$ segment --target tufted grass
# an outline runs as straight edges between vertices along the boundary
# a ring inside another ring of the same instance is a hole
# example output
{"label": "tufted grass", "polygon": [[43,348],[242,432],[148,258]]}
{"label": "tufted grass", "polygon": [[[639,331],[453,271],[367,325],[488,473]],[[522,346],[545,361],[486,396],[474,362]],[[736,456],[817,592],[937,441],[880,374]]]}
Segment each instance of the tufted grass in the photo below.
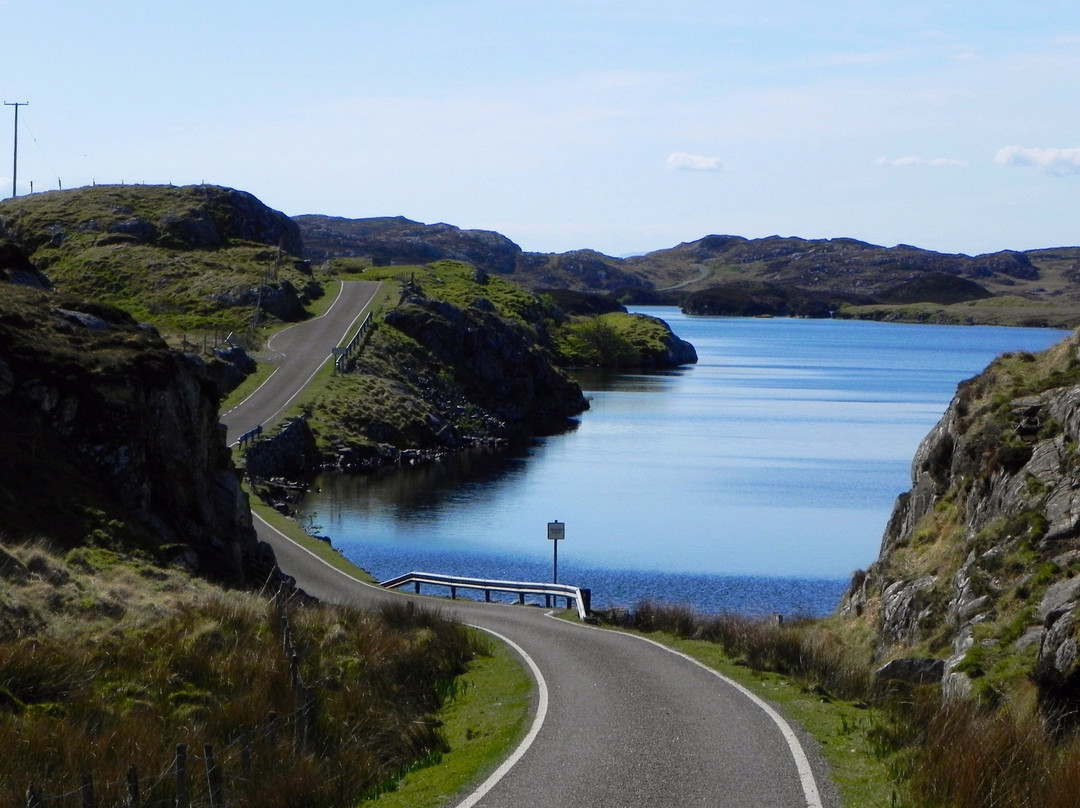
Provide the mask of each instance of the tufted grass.
{"label": "tufted grass", "polygon": [[[401,771],[437,761],[447,747],[434,716],[461,688],[455,683],[474,657],[488,653],[488,646],[433,611],[402,604],[372,611],[297,602],[289,610],[298,653],[296,666],[315,697],[313,742],[298,748],[293,734],[303,700],[291,683],[290,669],[268,599],[244,592],[224,590],[180,571],[98,548],[82,547],[61,554],[45,544],[6,545],[0,560],[0,806],[24,806],[31,783],[48,797],[77,789],[83,774],[92,775],[98,804],[121,804],[129,765],[136,767],[143,784],[143,805],[172,804],[170,768],[176,745],[186,743],[191,753],[193,798],[204,800],[201,772],[204,744],[212,744],[225,773],[230,805],[346,806],[389,787]],[[251,738],[251,777],[242,777],[241,738]]]}

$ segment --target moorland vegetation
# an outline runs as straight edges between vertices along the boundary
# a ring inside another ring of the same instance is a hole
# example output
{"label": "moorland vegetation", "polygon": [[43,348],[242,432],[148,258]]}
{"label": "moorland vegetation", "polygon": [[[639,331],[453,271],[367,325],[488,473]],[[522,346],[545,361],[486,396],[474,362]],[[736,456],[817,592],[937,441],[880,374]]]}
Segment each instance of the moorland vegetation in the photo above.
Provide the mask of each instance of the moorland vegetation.
{"label": "moorland vegetation", "polygon": [[[238,804],[342,805],[388,788],[406,771],[439,760],[446,747],[434,713],[460,692],[454,682],[488,649],[457,627],[421,610],[329,610],[289,590],[251,535],[246,501],[215,421],[226,375],[211,372],[221,355],[193,356],[200,335],[230,331],[258,358],[259,329],[305,318],[329,285],[344,277],[381,280],[391,290],[349,371],[321,379],[304,419],[323,456],[384,463],[499,441],[579,413],[585,402],[559,365],[636,366],[691,361],[662,321],[626,314],[615,299],[687,302],[689,293],[756,306],[767,297],[782,315],[794,301],[848,317],[1074,326],[1079,310],[1073,248],[970,258],[836,240],[710,238],[637,259],[613,259],[587,251],[549,257],[523,253],[504,237],[394,219],[357,221],[284,216],[230,189],[135,187],[50,193],[0,203],[0,411],[5,459],[0,496],[0,714],[9,768],[0,770],[0,801],[23,805],[31,781],[47,795],[74,791],[90,769],[102,799],[119,801],[132,764],[155,800],[174,800],[167,777],[181,742],[198,762],[212,746],[228,771],[262,771],[228,786]],[[856,574],[840,614],[823,621],[762,622],[647,604],[605,620],[695,645],[695,653],[799,682],[811,701],[847,704],[836,746],[865,738],[886,779],[867,791],[849,787],[850,803],[958,807],[1075,805],[1078,784],[1078,530],[1072,519],[1080,427],[1078,345],[1072,340],[1047,353],[1007,355],[965,386],[915,458],[913,490],[899,501],[875,566]],[[882,672],[894,661],[939,676],[898,678]],[[282,651],[284,612],[297,653]],[[518,378],[515,393],[495,381]]]}

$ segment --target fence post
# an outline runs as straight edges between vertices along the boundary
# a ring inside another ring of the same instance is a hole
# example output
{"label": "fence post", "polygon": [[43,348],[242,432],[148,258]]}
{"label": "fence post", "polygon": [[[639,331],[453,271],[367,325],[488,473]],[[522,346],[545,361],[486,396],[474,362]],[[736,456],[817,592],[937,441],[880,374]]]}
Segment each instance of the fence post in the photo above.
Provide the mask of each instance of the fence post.
{"label": "fence post", "polygon": [[82,776],[80,791],[81,804],[82,808],[95,808],[95,801],[94,797],[92,776],[87,773]]}
{"label": "fence post", "polygon": [[222,797],[222,780],[221,773],[215,763],[213,748],[209,743],[204,746],[204,754],[210,804],[210,808],[220,808],[223,806]]}
{"label": "fence post", "polygon": [[246,728],[242,730],[240,741],[240,749],[241,775],[246,793],[250,794],[252,789],[252,746],[251,731]]}
{"label": "fence post", "polygon": [[26,796],[26,808],[42,808],[42,800],[39,790],[32,784],[30,784],[27,789]]}
{"label": "fence post", "polygon": [[175,808],[189,808],[188,780],[187,765],[187,748],[185,744],[181,744],[176,747],[175,767],[176,785],[176,795]]}
{"label": "fence post", "polygon": [[135,766],[131,765],[128,769],[127,774],[128,801],[127,804],[128,808],[141,808],[138,774]]}

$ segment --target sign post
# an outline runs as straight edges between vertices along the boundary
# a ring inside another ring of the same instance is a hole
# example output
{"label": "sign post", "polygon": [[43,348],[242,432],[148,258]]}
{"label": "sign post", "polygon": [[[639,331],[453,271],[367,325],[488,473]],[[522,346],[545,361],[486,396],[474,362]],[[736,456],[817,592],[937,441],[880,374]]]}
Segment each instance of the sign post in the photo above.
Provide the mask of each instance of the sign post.
{"label": "sign post", "polygon": [[547,537],[553,544],[553,583],[558,583],[558,542],[565,539],[565,524],[556,520],[547,524]]}

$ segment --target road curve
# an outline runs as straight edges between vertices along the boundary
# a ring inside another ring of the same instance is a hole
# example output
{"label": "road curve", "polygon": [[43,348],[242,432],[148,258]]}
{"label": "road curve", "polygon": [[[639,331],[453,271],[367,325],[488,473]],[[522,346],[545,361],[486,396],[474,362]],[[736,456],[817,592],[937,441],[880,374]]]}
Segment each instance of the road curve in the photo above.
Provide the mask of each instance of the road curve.
{"label": "road curve", "polygon": [[[637,808],[710,806],[721,808],[839,808],[839,802],[811,742],[795,734],[784,721],[733,684],[695,662],[638,637],[554,619],[538,608],[460,601],[437,601],[447,615],[505,638],[528,662],[538,684],[533,731],[514,757],[474,791],[456,798],[459,808],[515,808],[541,800],[546,804]],[[364,584],[333,568],[256,518],[258,535],[273,546],[280,566],[307,592],[328,602],[370,605],[386,599],[409,597]],[[288,351],[284,365],[301,352],[295,343]]]}
{"label": "road curve", "polygon": [[275,371],[252,395],[222,415],[220,420],[227,426],[227,446],[235,443],[239,436],[260,425],[269,425],[283,412],[329,358],[333,348],[341,344],[347,334],[365,313],[380,284],[376,282],[342,282],[334,302],[326,312],[319,317],[296,324],[273,335],[266,346],[274,355]]}

